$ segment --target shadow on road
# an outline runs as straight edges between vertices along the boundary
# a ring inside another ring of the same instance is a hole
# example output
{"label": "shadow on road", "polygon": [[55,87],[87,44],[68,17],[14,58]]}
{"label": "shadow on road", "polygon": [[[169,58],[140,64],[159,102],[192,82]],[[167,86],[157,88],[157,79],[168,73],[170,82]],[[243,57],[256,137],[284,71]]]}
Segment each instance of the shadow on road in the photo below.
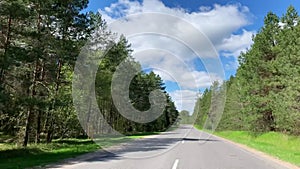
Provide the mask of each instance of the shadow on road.
{"label": "shadow on road", "polygon": [[220,141],[221,140],[211,139],[202,139],[188,138],[184,138],[181,140],[188,141],[201,141],[214,142]]}
{"label": "shadow on road", "polygon": [[108,148],[105,150],[100,150],[96,152],[86,154],[75,158],[69,159],[66,160],[60,163],[47,166],[45,167],[50,168],[60,168],[66,165],[70,165],[79,163],[84,162],[93,162],[106,161],[122,159],[128,155],[125,154],[136,153],[141,153],[146,154],[148,151],[150,155],[152,152],[156,152],[156,154],[160,154],[160,150],[164,150],[166,151],[172,147],[172,145],[175,145],[182,140],[182,136],[181,138],[175,135],[177,134],[173,132],[169,135],[166,134],[156,138],[149,138],[139,139]]}
{"label": "shadow on road", "polygon": [[162,133],[156,137],[139,139],[125,143],[105,149],[93,153],[89,153],[72,159],[69,159],[59,164],[49,166],[49,168],[60,168],[66,165],[76,164],[83,162],[96,162],[123,159],[127,157],[131,157],[131,154],[135,156],[132,158],[137,158],[150,157],[155,155],[160,154],[169,150],[178,143],[182,141],[193,142],[201,141],[208,142],[216,142],[220,140],[210,139],[209,136],[204,135],[205,140],[200,138],[194,137],[190,137],[184,138],[186,133],[192,128],[184,126],[176,130],[168,132]]}

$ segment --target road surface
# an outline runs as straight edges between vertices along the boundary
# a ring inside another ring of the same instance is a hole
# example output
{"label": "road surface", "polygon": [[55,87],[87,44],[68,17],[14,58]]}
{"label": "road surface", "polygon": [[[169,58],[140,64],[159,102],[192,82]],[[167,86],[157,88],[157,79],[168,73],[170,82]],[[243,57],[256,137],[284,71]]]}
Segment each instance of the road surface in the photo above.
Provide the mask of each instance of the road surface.
{"label": "road surface", "polygon": [[155,136],[143,139],[139,139],[117,148],[113,148],[110,150],[105,152],[101,151],[85,156],[62,165],[55,165],[48,168],[78,169],[287,169],[287,168],[267,158],[265,158],[237,146],[222,139],[197,130],[190,126],[181,126],[178,129]]}

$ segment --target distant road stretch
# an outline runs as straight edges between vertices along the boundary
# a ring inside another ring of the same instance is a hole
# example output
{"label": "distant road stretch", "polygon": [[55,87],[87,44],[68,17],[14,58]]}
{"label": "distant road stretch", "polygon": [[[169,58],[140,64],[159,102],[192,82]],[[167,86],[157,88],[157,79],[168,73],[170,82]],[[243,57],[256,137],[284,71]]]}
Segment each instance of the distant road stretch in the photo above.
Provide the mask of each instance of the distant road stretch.
{"label": "distant road stretch", "polygon": [[287,169],[287,168],[268,159],[252,153],[226,141],[220,139],[216,137],[203,132],[199,131],[191,126],[186,125],[180,127],[174,131],[166,132],[156,136],[136,140],[127,144],[127,145],[112,149],[110,152],[99,151],[69,162],[67,164],[51,166],[50,168],[75,169]]}

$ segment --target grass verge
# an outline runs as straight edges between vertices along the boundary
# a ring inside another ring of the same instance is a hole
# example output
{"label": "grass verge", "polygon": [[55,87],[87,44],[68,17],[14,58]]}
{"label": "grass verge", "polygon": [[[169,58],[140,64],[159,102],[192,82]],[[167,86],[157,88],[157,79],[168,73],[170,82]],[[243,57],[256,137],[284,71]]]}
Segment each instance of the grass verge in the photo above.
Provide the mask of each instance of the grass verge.
{"label": "grass verge", "polygon": [[128,141],[134,139],[142,138],[148,135],[160,134],[156,132],[151,133],[142,133],[125,137],[121,137],[109,138],[108,137],[95,139],[94,141],[87,139],[72,139],[54,140],[52,143],[48,144],[43,143],[39,144],[29,144],[27,148],[23,148],[11,143],[0,142],[0,169],[21,169],[28,168],[36,166],[44,166],[48,164],[60,161],[64,159],[71,158],[87,153],[96,151],[102,148],[94,142],[102,143],[100,145],[103,147],[108,147],[123,143]]}
{"label": "grass verge", "polygon": [[91,140],[83,139],[85,140],[73,139],[69,139],[67,140],[57,140],[52,143],[48,144],[37,144],[39,145],[32,144],[25,148],[6,143],[2,143],[0,146],[0,169],[20,169],[27,168],[39,165],[43,166],[50,163],[59,161],[63,159],[70,158],[89,152],[95,151],[100,147]]}
{"label": "grass verge", "polygon": [[222,131],[213,133],[214,134],[221,137],[231,140],[235,142],[243,144],[250,147],[266,153],[270,155],[278,158],[284,161],[285,161],[289,162],[298,166],[300,166],[300,137],[293,136],[287,135],[280,133],[274,132],[270,132],[259,135],[255,135],[249,132],[245,131]]}

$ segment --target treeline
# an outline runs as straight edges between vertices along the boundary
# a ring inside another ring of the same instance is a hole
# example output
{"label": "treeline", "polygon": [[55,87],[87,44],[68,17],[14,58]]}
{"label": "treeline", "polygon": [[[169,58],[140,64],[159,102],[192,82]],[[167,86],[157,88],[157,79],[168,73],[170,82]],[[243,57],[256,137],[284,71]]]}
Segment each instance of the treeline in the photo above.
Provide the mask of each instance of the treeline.
{"label": "treeline", "polygon": [[[83,98],[82,102],[77,102],[82,105],[79,109],[84,109],[88,110],[87,112],[83,111],[80,115],[80,120],[89,136],[96,137],[107,134],[117,135],[112,129],[122,134],[129,135],[144,132],[163,131],[167,129],[176,122],[179,113],[176,108],[174,103],[169,95],[165,90],[164,84],[160,76],[151,71],[147,73],[143,72],[140,64],[131,56],[131,51],[130,46],[124,37],[121,37],[116,44],[108,45],[108,49],[104,53],[97,50],[93,51],[91,55],[97,57],[100,61],[98,69],[96,73],[94,90],[89,91],[89,84],[86,85],[87,99],[92,95],[95,90],[97,106],[87,105],[85,100]],[[156,90],[160,91],[166,98],[165,102],[166,104],[157,111],[151,109],[152,106],[158,105],[165,101],[155,96],[151,99],[151,92]],[[79,72],[90,71],[86,69],[84,61]],[[117,70],[123,62],[127,65],[117,72]],[[144,113],[149,110],[152,115],[146,116]],[[134,69],[134,74],[131,80],[129,75]],[[115,36],[107,31],[106,36]],[[93,48],[94,43],[86,47],[88,48]],[[113,79],[118,78],[117,82],[113,83]],[[116,94],[113,98],[112,90]],[[81,80],[79,77],[79,87]],[[157,102],[152,104],[151,101]],[[107,39],[114,39],[112,38],[104,38]],[[127,82],[130,82],[127,87]],[[121,112],[125,113],[126,117]],[[101,114],[99,117],[99,111]],[[129,118],[131,115],[132,119]]]}
{"label": "treeline", "polygon": [[191,116],[190,114],[187,110],[183,110],[179,112],[179,120],[180,124],[193,124],[195,121],[196,114],[193,113]]}
{"label": "treeline", "polygon": [[247,51],[239,56],[239,66],[236,76],[231,78],[222,84],[217,85],[219,88],[212,87],[204,92],[202,97],[198,99],[195,110],[200,112],[198,117],[196,123],[203,126],[206,119],[214,113],[213,106],[218,103],[212,99],[212,93],[219,93],[223,89],[227,89],[225,107],[223,115],[217,129],[220,130],[246,130],[260,133],[263,132],[274,131],[297,135],[300,135],[300,38],[300,19],[298,13],[291,5],[284,16],[280,17],[271,12],[267,14],[264,21],[264,25],[257,34],[253,38],[254,44]]}
{"label": "treeline", "polygon": [[[140,65],[130,57],[131,49],[124,37],[117,39],[115,35],[109,31],[100,14],[88,13],[81,13],[88,6],[88,0],[45,0],[41,1],[31,0],[1,0],[0,5],[0,101],[0,132],[14,136],[16,142],[24,146],[31,142],[38,143],[44,141],[49,143],[55,138],[86,136],[87,130],[82,128],[77,117],[72,98],[72,80],[76,60],[82,49],[92,35],[97,36],[93,50],[100,52],[107,52],[99,65],[96,82],[89,82],[96,84],[97,99],[99,108],[109,122],[118,130],[124,133],[130,133],[165,129],[176,120],[178,113],[171,99],[167,97],[168,105],[160,118],[150,124],[137,124],[122,118],[114,107],[111,97],[110,90],[111,79],[116,66],[126,58],[136,65]],[[148,94],[152,89],[159,89],[166,93],[161,78],[153,73],[147,73],[140,72],[133,81],[130,90],[132,103],[138,110],[144,110],[149,107]]]}

